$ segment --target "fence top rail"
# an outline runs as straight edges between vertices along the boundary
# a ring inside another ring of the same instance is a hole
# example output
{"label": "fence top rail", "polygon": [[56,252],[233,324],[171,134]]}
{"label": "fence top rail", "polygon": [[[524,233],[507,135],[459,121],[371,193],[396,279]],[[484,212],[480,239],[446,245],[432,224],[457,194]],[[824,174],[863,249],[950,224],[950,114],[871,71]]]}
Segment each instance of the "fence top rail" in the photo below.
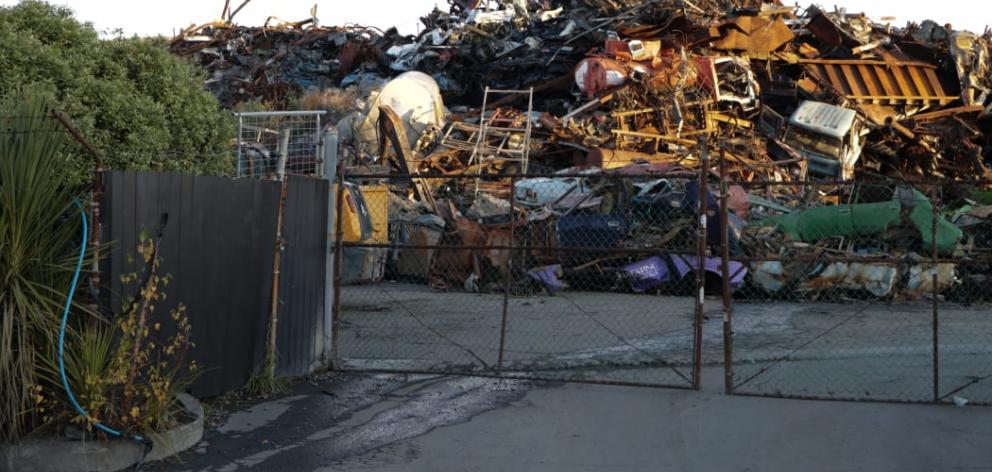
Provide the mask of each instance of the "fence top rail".
{"label": "fence top rail", "polygon": [[915,185],[934,186],[957,185],[992,185],[992,180],[984,179],[959,180],[951,179],[893,179],[851,180],[820,180],[786,181],[758,180],[742,181],[727,179],[728,184],[738,185],[746,187],[784,187],[807,186],[830,186],[885,185]]}
{"label": "fence top rail", "polygon": [[781,255],[757,256],[739,255],[731,256],[729,260],[746,263],[781,262],[800,262],[829,264],[834,263],[890,264],[899,264],[908,265],[917,264],[921,265],[934,264],[992,264],[992,257],[985,255],[950,257],[937,257],[939,258],[881,255],[851,256],[816,256],[796,254],[797,255]]}
{"label": "fence top rail", "polygon": [[489,93],[504,94],[527,94],[532,93],[533,89],[492,89],[488,88],[486,89]]}
{"label": "fence top rail", "polygon": [[267,117],[290,116],[301,116],[320,115],[324,115],[328,112],[325,110],[315,110],[311,111],[303,110],[297,111],[274,111],[252,112],[237,112],[233,115],[240,117]]}
{"label": "fence top rail", "polygon": [[626,179],[694,179],[698,178],[698,172],[664,173],[648,173],[626,174],[603,172],[595,173],[557,173],[523,174],[519,173],[507,174],[426,174],[378,173],[361,174],[355,173],[344,173],[342,178],[349,179],[468,179],[493,180],[510,179],[520,180],[540,178],[558,179],[563,178],[578,178],[615,179],[619,180]]}
{"label": "fence top rail", "polygon": [[[634,179],[650,178],[655,179],[698,179],[698,171],[675,171],[660,173],[645,172],[641,173],[621,173],[606,171],[596,172],[575,172],[484,174],[448,174],[426,173],[419,174],[403,173],[362,173],[344,172],[343,178],[388,179],[475,179],[488,180],[511,179],[519,180],[539,178],[549,178],[553,179],[566,178]],[[913,179],[869,180],[830,180],[778,181],[764,180],[742,181],[727,179],[728,184],[746,187],[794,187],[809,186],[813,187],[834,186],[840,187],[855,186],[887,186],[910,185],[935,186],[962,185],[983,185],[992,186],[992,180]]]}

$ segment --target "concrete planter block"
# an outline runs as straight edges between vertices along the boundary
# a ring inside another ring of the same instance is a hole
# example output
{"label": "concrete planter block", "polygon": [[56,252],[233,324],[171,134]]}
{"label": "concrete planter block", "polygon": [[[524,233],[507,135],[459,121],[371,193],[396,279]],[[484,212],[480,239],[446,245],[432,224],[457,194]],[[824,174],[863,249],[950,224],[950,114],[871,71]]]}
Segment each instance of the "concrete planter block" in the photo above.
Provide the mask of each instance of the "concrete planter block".
{"label": "concrete planter block", "polygon": [[29,440],[16,444],[0,446],[0,472],[114,472],[126,469],[141,461],[148,462],[160,460],[189,449],[201,440],[204,429],[204,412],[201,404],[188,394],[181,394],[176,397],[186,410],[194,416],[195,420],[164,432],[151,434],[148,438],[152,443],[151,450],[145,455],[145,444],[129,440],[95,441],[79,441],[62,438],[52,438]]}
{"label": "concrete planter block", "polygon": [[0,456],[4,457],[0,463],[0,472],[112,472],[126,469],[141,460],[144,448],[141,444],[131,441],[74,441],[60,438],[53,439],[28,440],[19,444],[0,446]]}
{"label": "concrete planter block", "polygon": [[153,433],[148,436],[153,445],[152,449],[146,457],[144,461],[158,461],[187,450],[193,447],[202,439],[204,431],[204,411],[201,404],[193,397],[183,392],[176,397],[186,410],[194,416],[196,420],[161,433]]}

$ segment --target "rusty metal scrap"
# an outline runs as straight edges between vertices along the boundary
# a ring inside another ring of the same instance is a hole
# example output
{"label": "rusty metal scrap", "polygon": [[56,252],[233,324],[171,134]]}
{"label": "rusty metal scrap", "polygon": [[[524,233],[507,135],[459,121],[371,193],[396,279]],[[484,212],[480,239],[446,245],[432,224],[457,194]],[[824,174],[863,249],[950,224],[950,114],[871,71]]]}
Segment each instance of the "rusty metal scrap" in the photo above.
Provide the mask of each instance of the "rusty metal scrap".
{"label": "rusty metal scrap", "polygon": [[878,61],[805,59],[799,61],[814,78],[829,84],[853,102],[894,105],[945,105],[955,101],[958,97],[950,96],[945,92],[937,75],[935,65],[915,62],[898,62]]}
{"label": "rusty metal scrap", "polygon": [[711,36],[720,38],[712,41],[712,47],[717,50],[736,51],[746,52],[752,59],[767,59],[770,53],[779,49],[794,39],[795,35],[788,27],[781,18],[773,20],[757,16],[744,16],[729,20],[721,25],[712,28]]}
{"label": "rusty metal scrap", "polygon": [[[348,169],[385,169],[392,199],[389,219],[405,229],[421,218],[432,219],[413,236],[433,248],[402,256],[404,274],[415,272],[438,290],[504,290],[519,277],[544,281],[595,272],[607,285],[617,283],[616,271],[661,246],[694,247],[701,235],[692,208],[725,199],[731,210],[726,222],[715,216],[709,227],[734,226],[726,243],[711,234],[707,251],[722,243],[752,271],[748,283],[765,284],[765,289],[819,292],[840,286],[882,297],[912,297],[951,286],[955,267],[900,260],[928,253],[907,213],[871,241],[831,236],[803,242],[761,225],[763,221],[806,210],[891,200],[891,195],[861,186],[868,181],[897,184],[923,178],[992,179],[992,72],[989,36],[949,30],[932,21],[900,27],[877,25],[864,15],[756,0],[488,0],[449,0],[449,7],[424,14],[418,35],[401,35],[394,29],[320,26],[314,19],[246,27],[222,21],[185,29],[169,44],[174,54],[191,58],[207,69],[206,87],[228,108],[256,101],[284,108],[307,94],[347,97],[314,104],[337,109],[340,157]],[[396,102],[417,94],[417,89],[386,100],[381,92],[403,73],[420,75],[431,91],[431,127],[410,125],[427,109],[400,110]],[[992,227],[988,214],[962,211],[964,237],[956,249],[968,254]],[[489,100],[492,89],[529,93]],[[953,201],[962,206],[985,200],[968,194]],[[356,137],[356,122],[377,125]],[[720,148],[719,177],[712,150]],[[619,253],[587,256],[582,250]],[[374,152],[360,140],[378,142]],[[585,240],[576,228],[596,234]],[[428,266],[413,270],[410,259]],[[836,260],[816,265],[818,256]]]}

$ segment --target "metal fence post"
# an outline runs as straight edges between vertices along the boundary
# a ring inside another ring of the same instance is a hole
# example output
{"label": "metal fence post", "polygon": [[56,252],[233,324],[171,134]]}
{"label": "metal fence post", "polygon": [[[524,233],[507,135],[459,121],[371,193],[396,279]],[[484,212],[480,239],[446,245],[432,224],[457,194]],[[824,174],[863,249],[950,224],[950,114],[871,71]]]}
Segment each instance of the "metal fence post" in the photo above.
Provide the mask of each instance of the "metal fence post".
{"label": "metal fence post", "polygon": [[281,130],[279,146],[278,150],[279,156],[277,171],[277,176],[280,181],[284,181],[286,177],[286,167],[288,160],[290,137],[291,139],[291,129],[288,128]]}
{"label": "metal fence post", "polygon": [[265,364],[266,373],[270,378],[274,378],[277,364],[277,335],[279,315],[281,278],[282,254],[284,250],[284,232],[286,207],[288,192],[288,180],[286,174],[286,156],[288,152],[288,144],[291,130],[287,129],[282,132],[279,150],[280,154],[279,165],[276,173],[280,187],[280,192],[275,235],[275,244],[272,267],[271,301]]}
{"label": "metal fence post", "polygon": [[516,176],[511,176],[510,181],[510,233],[509,254],[504,283],[504,294],[502,310],[499,348],[497,370],[503,370],[508,314],[508,307],[513,276],[513,260],[515,244],[515,229],[516,215],[515,208],[516,204],[515,193]]}
{"label": "metal fence post", "polygon": [[323,178],[325,177],[325,167],[326,163],[324,159],[323,149],[324,143],[323,137],[324,135],[321,125],[321,117],[319,114],[315,116],[316,122],[315,137],[316,141],[315,152],[315,171],[318,177]]}
{"label": "metal fence post", "polygon": [[701,386],[702,338],[704,311],[705,285],[705,269],[707,246],[708,187],[707,182],[709,162],[707,138],[705,136],[700,138],[701,151],[699,176],[698,231],[697,263],[696,272],[696,295],[693,328],[693,371],[692,380],[693,388],[699,390]]}
{"label": "metal fence post", "polygon": [[336,217],[335,204],[336,200],[332,200],[337,182],[337,157],[336,148],[337,138],[336,129],[330,127],[324,134],[323,160],[325,171],[328,167],[335,172],[324,172],[323,176],[328,182],[327,221],[326,225],[325,262],[325,276],[323,326],[323,356],[328,364],[334,359],[329,358],[333,347],[332,338],[333,303],[336,291],[334,280],[336,255],[334,243],[336,240],[334,232]]}
{"label": "metal fence post", "polygon": [[932,307],[933,313],[932,317],[933,367],[933,401],[936,403],[940,401],[939,362],[939,332],[938,283],[939,277],[937,233],[939,194],[939,187],[935,185],[931,187],[931,203],[932,211],[931,234],[932,239],[931,244],[933,266],[932,291]]}
{"label": "metal fence post", "polygon": [[721,268],[723,308],[723,334],[725,374],[725,393],[729,395],[733,394],[733,381],[732,318],[732,306],[729,261],[729,210],[728,206],[729,188],[726,172],[726,144],[721,142],[719,162],[720,184],[721,257]]}
{"label": "metal fence post", "polygon": [[236,177],[241,177],[243,172],[242,167],[242,151],[243,129],[243,117],[241,113],[237,113],[238,121],[238,127],[236,145]]}
{"label": "metal fence post", "polygon": [[338,162],[336,171],[337,175],[336,181],[335,202],[335,254],[333,262],[334,268],[334,279],[333,283],[334,299],[332,314],[332,365],[339,360],[339,338],[341,310],[341,296],[343,253],[343,239],[342,212],[345,180],[343,162]]}
{"label": "metal fence post", "polygon": [[89,282],[92,301],[91,308],[94,313],[101,313],[101,278],[100,273],[102,229],[103,225],[100,212],[102,199],[105,191],[103,161],[99,152],[85,139],[80,131],[63,114],[53,110],[50,116],[66,129],[69,135],[87,150],[94,162],[92,186],[89,195],[89,211],[90,215],[89,236],[92,258],[92,264],[90,272]]}

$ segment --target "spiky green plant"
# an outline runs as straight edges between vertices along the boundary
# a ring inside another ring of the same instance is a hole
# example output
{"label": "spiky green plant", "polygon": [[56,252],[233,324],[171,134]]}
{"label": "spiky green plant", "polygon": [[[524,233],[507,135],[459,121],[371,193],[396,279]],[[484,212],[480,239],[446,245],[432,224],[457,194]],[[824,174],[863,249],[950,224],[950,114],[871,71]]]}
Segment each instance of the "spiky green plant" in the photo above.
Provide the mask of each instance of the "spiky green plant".
{"label": "spiky green plant", "polygon": [[41,405],[39,409],[44,408],[42,422],[63,420],[67,417],[85,425],[91,422],[106,409],[112,400],[108,387],[109,366],[114,352],[114,330],[112,324],[100,321],[81,325],[66,339],[65,358],[65,365],[70,384],[78,401],[88,413],[89,418],[81,418],[67,402],[62,401],[61,395],[55,397],[54,392],[61,392],[60,378],[57,364],[46,362],[42,370],[43,383],[50,387],[41,389],[41,393],[48,402]]}
{"label": "spiky green plant", "polygon": [[36,424],[40,391],[39,376],[43,356],[51,356],[58,331],[59,316],[66,298],[77,254],[80,222],[73,207],[74,193],[65,183],[66,162],[60,153],[66,143],[66,135],[49,116],[50,110],[43,99],[30,95],[21,95],[0,105],[0,442],[15,441]]}

